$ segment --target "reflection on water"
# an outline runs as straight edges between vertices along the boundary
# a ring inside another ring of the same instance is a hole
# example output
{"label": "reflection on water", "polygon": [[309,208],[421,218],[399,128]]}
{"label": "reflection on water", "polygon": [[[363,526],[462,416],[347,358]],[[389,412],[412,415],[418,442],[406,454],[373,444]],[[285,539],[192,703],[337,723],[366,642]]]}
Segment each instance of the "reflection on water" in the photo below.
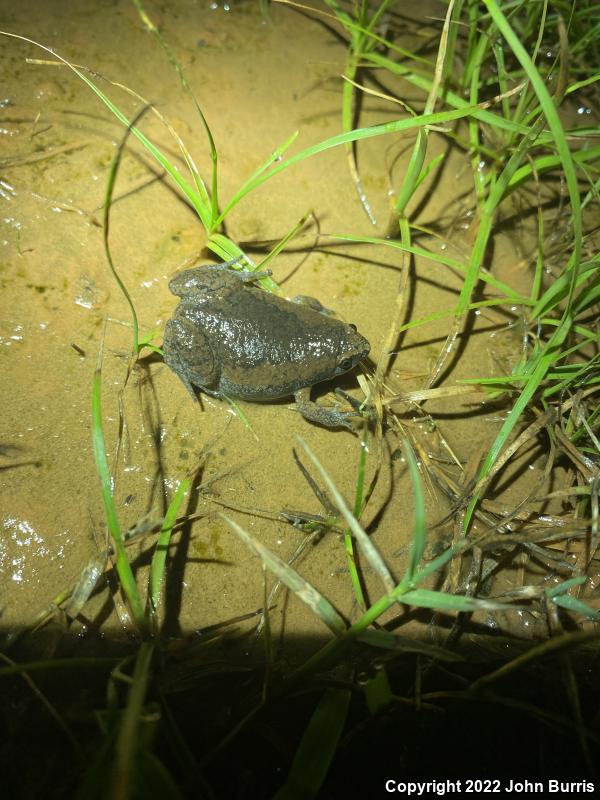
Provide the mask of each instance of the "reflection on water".
{"label": "reflection on water", "polygon": [[[11,516],[6,516],[2,522],[3,533],[0,539],[0,572],[15,583],[31,582],[35,577],[37,572],[36,560],[49,557],[51,552],[47,545],[44,537],[25,519],[17,519]],[[52,555],[56,558],[63,554],[55,551]]]}

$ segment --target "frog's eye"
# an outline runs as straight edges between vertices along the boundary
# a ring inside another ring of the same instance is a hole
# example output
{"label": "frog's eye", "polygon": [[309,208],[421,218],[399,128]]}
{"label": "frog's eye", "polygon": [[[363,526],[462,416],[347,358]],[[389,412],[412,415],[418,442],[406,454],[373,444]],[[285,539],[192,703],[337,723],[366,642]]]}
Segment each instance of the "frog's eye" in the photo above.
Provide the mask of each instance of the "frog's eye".
{"label": "frog's eye", "polygon": [[351,369],[353,365],[353,363],[352,359],[348,358],[346,358],[339,363],[338,368],[343,371],[347,371]]}

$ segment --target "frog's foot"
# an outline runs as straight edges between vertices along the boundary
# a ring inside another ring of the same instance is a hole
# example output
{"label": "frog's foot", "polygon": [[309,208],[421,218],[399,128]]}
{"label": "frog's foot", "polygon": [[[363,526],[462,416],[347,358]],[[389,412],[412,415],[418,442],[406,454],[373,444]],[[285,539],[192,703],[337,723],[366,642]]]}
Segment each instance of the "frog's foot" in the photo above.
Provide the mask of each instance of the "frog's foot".
{"label": "frog's foot", "polygon": [[356,412],[360,416],[369,420],[375,419],[376,413],[374,406],[363,401],[358,400],[339,388],[335,388],[334,392],[338,396],[344,399]]}
{"label": "frog's foot", "polygon": [[196,403],[201,404],[201,394],[205,394],[216,399],[220,400],[224,399],[224,395],[220,392],[198,384],[193,384],[190,382],[185,374],[178,373],[178,376]]}
{"label": "frog's foot", "polygon": [[203,391],[209,394],[215,396],[214,392],[207,390],[203,387],[191,383],[185,370],[176,368],[172,363],[166,362],[173,372],[175,372],[193,399],[196,403],[200,403],[199,392]]}
{"label": "frog's foot", "polygon": [[232,260],[211,266],[215,271],[220,270],[229,271],[244,283],[248,283],[272,276],[272,271],[268,269],[259,271],[242,269],[238,270],[230,269],[246,257],[241,255]]}
{"label": "frog's foot", "polygon": [[249,283],[268,277],[272,277],[272,271],[268,269],[267,270],[255,271],[247,270],[235,271],[236,276],[245,283]]}
{"label": "frog's foot", "polygon": [[345,427],[354,432],[358,429],[354,420],[361,415],[355,411],[341,411],[337,405],[332,408],[325,408],[310,400],[310,386],[295,392],[296,409],[308,420],[322,425],[326,427]]}
{"label": "frog's foot", "polygon": [[[244,283],[249,283],[267,277],[271,277],[272,271],[268,269],[259,271],[244,269],[232,269],[243,260],[246,256],[241,255],[229,261],[213,264],[204,265],[192,269],[197,270],[202,270],[202,275],[207,272],[220,273],[225,272],[233,275]],[[192,272],[191,269],[185,272]],[[175,290],[174,294],[179,294]],[[185,273],[179,273],[180,276]]]}

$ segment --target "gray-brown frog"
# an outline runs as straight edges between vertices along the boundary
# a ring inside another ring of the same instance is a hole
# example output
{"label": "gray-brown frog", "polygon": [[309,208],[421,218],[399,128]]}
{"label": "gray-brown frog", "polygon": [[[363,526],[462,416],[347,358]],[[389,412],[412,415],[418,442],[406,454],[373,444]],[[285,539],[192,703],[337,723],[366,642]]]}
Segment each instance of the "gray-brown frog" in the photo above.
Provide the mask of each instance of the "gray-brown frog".
{"label": "gray-brown frog", "polygon": [[350,418],[357,413],[324,408],[310,400],[310,389],[314,384],[347,372],[369,354],[370,343],[351,326],[309,307],[285,300],[249,284],[267,273],[235,271],[229,268],[233,262],[225,264],[199,266],[179,273],[169,283],[170,291],[181,298],[174,315],[166,325],[163,348],[165,362],[179,377],[194,398],[194,386],[216,397],[226,396],[261,402],[294,394],[297,408],[306,419],[330,427],[344,426],[353,429]]}

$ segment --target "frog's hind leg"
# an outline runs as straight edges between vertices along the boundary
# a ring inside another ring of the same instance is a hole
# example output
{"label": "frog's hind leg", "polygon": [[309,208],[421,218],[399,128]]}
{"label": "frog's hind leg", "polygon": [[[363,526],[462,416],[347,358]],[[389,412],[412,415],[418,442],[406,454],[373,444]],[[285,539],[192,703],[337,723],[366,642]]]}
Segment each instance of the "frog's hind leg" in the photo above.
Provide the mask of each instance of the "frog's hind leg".
{"label": "frog's hind leg", "polygon": [[184,317],[169,320],[165,328],[163,347],[164,360],[167,365],[180,379],[192,397],[196,399],[195,387],[199,388],[211,395],[220,396],[218,392],[212,391],[209,387],[216,384],[219,379],[215,369],[213,353],[207,338],[203,332],[191,321]]}
{"label": "frog's hind leg", "polygon": [[297,391],[294,396],[297,410],[308,420],[322,425],[328,427],[345,427],[352,431],[356,431],[356,425],[352,423],[352,418],[356,419],[360,414],[354,411],[347,412],[341,411],[336,407],[332,408],[324,408],[310,399],[310,386]]}

